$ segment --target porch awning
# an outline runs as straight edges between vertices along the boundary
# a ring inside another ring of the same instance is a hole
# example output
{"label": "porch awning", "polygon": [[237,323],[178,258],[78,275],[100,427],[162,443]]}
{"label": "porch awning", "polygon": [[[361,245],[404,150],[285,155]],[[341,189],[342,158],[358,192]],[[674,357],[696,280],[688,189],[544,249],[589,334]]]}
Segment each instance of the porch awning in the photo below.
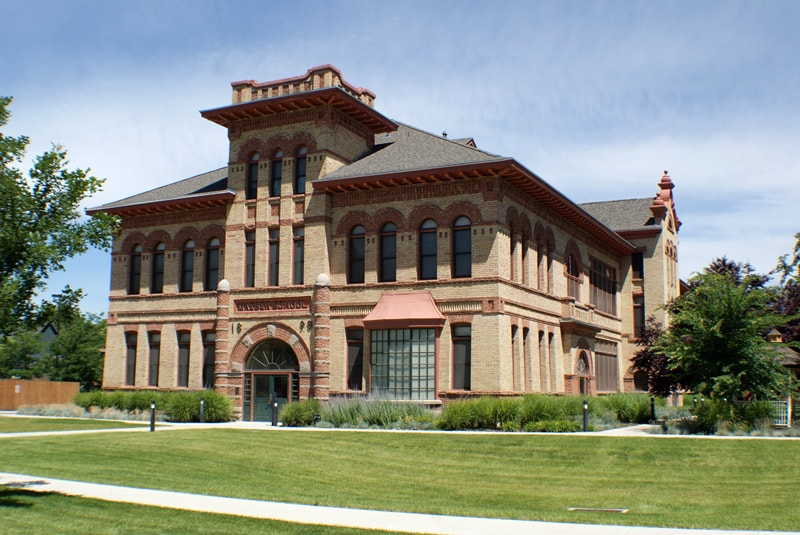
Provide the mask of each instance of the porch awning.
{"label": "porch awning", "polygon": [[383,294],[374,308],[363,320],[364,326],[370,329],[409,328],[427,328],[440,327],[445,323],[445,318],[439,310],[430,292],[407,292],[403,293],[395,293]]}

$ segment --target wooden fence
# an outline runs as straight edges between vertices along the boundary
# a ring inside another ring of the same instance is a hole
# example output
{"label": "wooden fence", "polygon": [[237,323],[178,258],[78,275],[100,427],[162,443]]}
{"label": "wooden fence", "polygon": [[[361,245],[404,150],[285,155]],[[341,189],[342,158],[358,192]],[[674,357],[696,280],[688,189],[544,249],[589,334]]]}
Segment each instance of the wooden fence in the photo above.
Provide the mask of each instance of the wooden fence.
{"label": "wooden fence", "polygon": [[4,379],[0,381],[0,410],[16,410],[23,406],[43,405],[69,403],[79,391],[80,386],[79,382],[53,382],[45,380],[26,380]]}

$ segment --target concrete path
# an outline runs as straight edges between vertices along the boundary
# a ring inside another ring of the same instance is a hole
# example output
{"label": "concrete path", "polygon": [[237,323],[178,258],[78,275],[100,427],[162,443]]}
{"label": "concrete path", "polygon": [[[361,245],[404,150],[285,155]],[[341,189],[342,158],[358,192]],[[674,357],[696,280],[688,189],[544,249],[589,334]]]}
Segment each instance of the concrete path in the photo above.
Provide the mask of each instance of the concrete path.
{"label": "concrete path", "polygon": [[307,524],[384,530],[423,534],[464,535],[485,535],[489,534],[518,535],[544,534],[556,535],[752,535],[779,532],[704,530],[544,522],[392,512],[305,505],[222,497],[89,483],[0,472],[0,485],[38,492],[54,492],[70,496],[210,513],[216,513]]}

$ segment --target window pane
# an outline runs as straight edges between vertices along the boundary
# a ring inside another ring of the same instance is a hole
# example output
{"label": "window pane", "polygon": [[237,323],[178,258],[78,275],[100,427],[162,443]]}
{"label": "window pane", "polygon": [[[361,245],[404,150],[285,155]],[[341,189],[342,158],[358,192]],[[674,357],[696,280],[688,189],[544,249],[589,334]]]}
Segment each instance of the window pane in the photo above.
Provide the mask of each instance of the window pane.
{"label": "window pane", "polygon": [[130,332],[125,334],[126,342],[126,361],[125,384],[132,387],[135,383],[136,355],[137,353],[137,334],[134,332]]}
{"label": "window pane", "polygon": [[245,232],[245,279],[244,283],[245,287],[255,287],[255,232]]}
{"label": "window pane", "polygon": [[364,269],[365,250],[364,227],[358,226],[351,231],[348,250],[349,258],[348,283],[364,283]]}
{"label": "window pane", "polygon": [[419,241],[420,255],[419,278],[423,280],[437,279],[437,239],[436,228],[426,228],[425,224],[432,220],[426,220],[420,233]]}
{"label": "window pane", "polygon": [[435,336],[434,329],[371,330],[371,391],[388,396],[394,399],[433,399],[435,395]]}
{"label": "window pane", "polygon": [[271,286],[277,286],[279,281],[279,239],[280,229],[269,229],[269,280],[268,284]]}

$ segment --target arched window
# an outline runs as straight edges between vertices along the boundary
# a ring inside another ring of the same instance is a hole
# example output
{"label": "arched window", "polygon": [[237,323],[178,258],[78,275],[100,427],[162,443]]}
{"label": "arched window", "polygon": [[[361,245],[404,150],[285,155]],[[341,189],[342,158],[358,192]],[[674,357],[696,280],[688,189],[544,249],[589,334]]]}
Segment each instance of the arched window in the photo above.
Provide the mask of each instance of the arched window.
{"label": "arched window", "polygon": [[566,266],[568,286],[568,295],[579,301],[580,284],[581,282],[579,264],[574,254],[570,253],[567,256]]}
{"label": "arched window", "polygon": [[576,367],[576,375],[580,376],[579,379],[579,393],[583,395],[589,393],[588,388],[586,376],[590,375],[589,374],[589,370],[588,359],[586,352],[582,351],[578,359]]}
{"label": "arched window", "polygon": [[471,248],[471,221],[466,216],[461,216],[455,222],[453,226],[453,253],[452,274],[453,278],[471,277],[471,267],[472,263]]}
{"label": "arched window", "polygon": [[279,197],[281,193],[282,167],[282,163],[283,153],[279,149],[274,155],[271,164],[270,187],[269,189],[271,197]]}
{"label": "arched window", "polygon": [[179,292],[191,292],[192,290],[194,266],[194,253],[195,243],[191,240],[187,240],[184,244],[181,259],[181,271]]}
{"label": "arched window", "polygon": [[380,236],[380,252],[379,275],[379,282],[392,282],[396,280],[396,226],[391,222],[383,225]]}
{"label": "arched window", "polygon": [[348,263],[348,284],[364,283],[365,263],[365,231],[363,226],[359,225],[351,230],[349,237],[349,243],[348,252],[349,256]]}
{"label": "arched window", "polygon": [[293,190],[294,194],[304,194],[306,190],[306,173],[307,151],[306,147],[301,147],[297,152],[295,163],[294,190]]}
{"label": "arched window", "polygon": [[215,290],[219,281],[220,240],[215,237],[209,240],[206,249],[206,263],[204,287],[205,291],[211,291]]}
{"label": "arched window", "polygon": [[129,277],[128,294],[135,295],[140,293],[141,272],[142,250],[142,246],[138,244],[132,250],[129,261]]}
{"label": "arched window", "polygon": [[152,258],[152,271],[150,285],[150,294],[158,294],[163,292],[164,268],[164,256],[166,247],[164,243],[160,242],[155,246]]}
{"label": "arched window", "polygon": [[255,199],[257,196],[258,184],[259,156],[256,152],[252,157],[250,163],[248,164],[246,182],[245,193],[246,199]]}
{"label": "arched window", "polygon": [[421,280],[429,280],[437,278],[437,226],[435,221],[431,219],[426,219],[420,227],[419,236],[419,259],[418,278]]}

